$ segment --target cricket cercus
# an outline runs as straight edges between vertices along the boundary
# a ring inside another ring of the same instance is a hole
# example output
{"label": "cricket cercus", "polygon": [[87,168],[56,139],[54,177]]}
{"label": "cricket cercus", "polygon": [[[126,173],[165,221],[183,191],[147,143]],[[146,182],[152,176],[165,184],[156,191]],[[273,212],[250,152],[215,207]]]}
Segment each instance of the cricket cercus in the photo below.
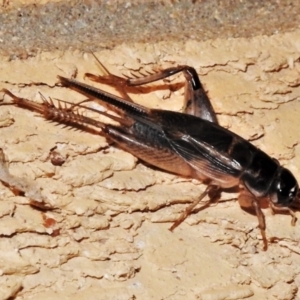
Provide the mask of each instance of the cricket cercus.
{"label": "cricket cercus", "polygon": [[[265,231],[266,227],[265,218],[260,205],[262,200],[267,200],[271,209],[275,212],[289,212],[292,217],[292,226],[296,221],[295,211],[299,206],[299,186],[293,174],[287,169],[281,166],[277,160],[272,158],[243,138],[219,125],[213,108],[202,86],[198,76],[194,68],[184,65],[166,69],[156,73],[150,73],[133,78],[122,78],[109,73],[103,76],[86,74],[90,79],[113,86],[121,93],[121,98],[109,93],[78,81],[59,76],[62,84],[87,96],[88,100],[75,104],[60,100],[59,104],[55,106],[52,100],[43,99],[43,103],[39,104],[13,95],[9,90],[3,91],[12,97],[15,105],[36,111],[42,114],[45,118],[73,126],[101,129],[103,135],[114,142],[121,148],[131,153],[142,160],[165,171],[188,177],[199,179],[207,185],[206,190],[183,212],[170,229],[172,230],[181,223],[204,197],[209,196],[208,206],[219,194],[221,190],[237,186],[241,189],[238,198],[241,206],[250,205],[256,213],[263,241],[263,249],[266,250],[268,245]],[[186,79],[185,88],[185,108],[183,113],[157,109],[150,109],[132,102],[125,88],[142,85],[169,77],[182,71]],[[79,107],[91,110],[117,121],[119,125],[106,124],[78,113],[75,109]],[[88,101],[98,101],[119,116],[107,112],[97,111],[83,104]]]}

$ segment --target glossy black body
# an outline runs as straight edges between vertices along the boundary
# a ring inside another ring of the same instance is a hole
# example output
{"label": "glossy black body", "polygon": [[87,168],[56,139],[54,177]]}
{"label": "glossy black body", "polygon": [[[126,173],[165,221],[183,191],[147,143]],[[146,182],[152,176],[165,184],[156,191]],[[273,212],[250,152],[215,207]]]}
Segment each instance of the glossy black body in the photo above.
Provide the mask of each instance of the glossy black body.
{"label": "glossy black body", "polygon": [[149,163],[165,170],[185,176],[195,177],[222,188],[228,188],[241,184],[255,197],[268,197],[276,206],[289,206],[297,200],[298,184],[291,172],[280,166],[278,162],[243,138],[211,121],[216,116],[210,116],[209,100],[202,98],[207,96],[203,93],[201,84],[196,80],[191,81],[191,87],[196,89],[195,93],[201,89],[202,97],[199,102],[209,103],[208,108],[203,110],[208,111],[208,120],[200,117],[184,113],[163,110],[147,109],[136,104],[127,102],[111,94],[74,80],[60,77],[62,82],[91,98],[99,100],[113,106],[117,111],[121,110],[131,122],[129,126],[114,126],[108,125],[104,128],[108,136],[126,150],[132,153],[141,159]]}

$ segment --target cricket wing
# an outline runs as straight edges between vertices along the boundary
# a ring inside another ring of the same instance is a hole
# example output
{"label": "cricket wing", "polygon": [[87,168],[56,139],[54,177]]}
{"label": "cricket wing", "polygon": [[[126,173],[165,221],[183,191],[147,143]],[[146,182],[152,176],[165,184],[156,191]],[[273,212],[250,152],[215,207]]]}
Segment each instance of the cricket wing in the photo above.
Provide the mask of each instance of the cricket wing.
{"label": "cricket wing", "polygon": [[175,152],[194,168],[194,169],[198,174],[200,180],[209,179],[215,184],[225,188],[237,185],[240,177],[243,171],[243,169],[241,165],[227,153],[223,153],[211,145],[195,138],[189,135],[171,132],[166,131],[166,135]]}

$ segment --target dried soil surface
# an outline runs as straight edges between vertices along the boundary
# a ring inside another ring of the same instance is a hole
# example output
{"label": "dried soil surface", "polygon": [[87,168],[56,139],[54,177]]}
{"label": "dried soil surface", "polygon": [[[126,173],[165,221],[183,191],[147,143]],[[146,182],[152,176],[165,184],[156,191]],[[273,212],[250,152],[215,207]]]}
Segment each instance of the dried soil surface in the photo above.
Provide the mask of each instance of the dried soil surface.
{"label": "dried soil surface", "polygon": [[[234,193],[223,193],[220,204],[192,215],[172,233],[168,229],[176,218],[206,187],[195,180],[178,177],[149,167],[100,136],[66,127],[45,120],[36,113],[8,105],[0,105],[1,147],[7,157],[10,179],[24,185],[25,195],[15,195],[4,183],[0,188],[0,299],[107,299],[299,299],[300,271],[299,224],[292,228],[290,216],[281,214],[272,215],[269,209],[265,209],[268,237],[271,241],[267,252],[263,252],[256,217],[240,209]],[[125,44],[95,53],[110,71],[118,75],[185,64],[195,67],[218,115],[220,124],[249,140],[278,160],[300,178],[299,116],[300,76],[300,30],[268,37],[259,36],[248,39],[218,39],[201,42],[196,41]],[[91,54],[78,51],[53,51],[40,53],[25,60],[10,60],[8,56],[2,56],[0,61],[0,89],[5,88],[22,97],[41,102],[41,96],[77,102],[85,98],[58,84],[57,74],[97,85],[83,78],[85,72],[100,73],[99,68]],[[151,94],[131,94],[134,100],[144,106],[181,111],[184,89],[169,90],[168,83],[156,83]],[[29,205],[27,194],[37,198],[42,197],[51,209],[41,210]],[[171,84],[185,81],[179,74],[171,79]],[[7,103],[11,99],[0,92],[0,99]],[[2,178],[9,178],[2,165]],[[62,160],[63,165],[54,165]]]}

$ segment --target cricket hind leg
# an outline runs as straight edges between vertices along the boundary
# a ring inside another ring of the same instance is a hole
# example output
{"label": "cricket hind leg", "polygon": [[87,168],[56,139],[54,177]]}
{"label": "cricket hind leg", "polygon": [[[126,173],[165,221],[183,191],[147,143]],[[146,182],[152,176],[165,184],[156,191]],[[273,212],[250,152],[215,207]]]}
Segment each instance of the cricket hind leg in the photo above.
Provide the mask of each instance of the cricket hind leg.
{"label": "cricket hind leg", "polygon": [[89,73],[85,73],[85,77],[86,77],[93,81],[113,87],[119,92],[121,97],[126,100],[130,102],[134,102],[133,101],[126,91],[127,89],[128,84],[127,83],[127,79],[110,73],[107,74],[102,76]]}
{"label": "cricket hind leg", "polygon": [[218,123],[216,115],[209,99],[201,83],[198,75],[196,71],[193,67],[183,65],[181,66],[173,67],[165,69],[157,73],[152,74],[144,75],[144,77],[134,78],[129,78],[127,82],[128,86],[138,86],[144,84],[150,83],[156,81],[161,80],[176,74],[182,72],[186,80],[185,84],[184,107],[183,112],[187,114],[193,115],[209,121],[211,122]]}
{"label": "cricket hind leg", "polygon": [[201,83],[198,75],[195,69],[185,65],[168,68],[156,73],[147,72],[147,74],[142,74],[141,72],[142,77],[129,78],[125,78],[114,75],[109,72],[97,58],[96,58],[103,70],[105,70],[106,75],[102,76],[99,76],[88,73],[84,75],[94,81],[114,87],[121,95],[125,99],[132,102],[132,100],[127,93],[128,87],[135,87],[161,80],[181,72],[184,74],[186,81],[185,85],[184,108],[184,113],[190,114],[215,123],[218,123],[216,114],[206,93]]}
{"label": "cricket hind leg", "polygon": [[133,102],[126,90],[128,85],[127,82],[127,78],[120,77],[109,72],[108,70],[97,57],[92,51],[91,53],[97,62],[104,75],[96,75],[89,73],[85,73],[85,75],[83,75],[93,81],[114,87],[120,94],[121,97],[126,100],[130,102]]}
{"label": "cricket hind leg", "polygon": [[172,231],[182,223],[193,211],[196,206],[208,195],[209,199],[209,200],[204,203],[198,210],[197,208],[197,212],[206,208],[207,208],[213,203],[220,198],[220,187],[213,185],[208,185],[204,192],[183,211],[179,218],[175,220],[173,224],[168,230]]}

